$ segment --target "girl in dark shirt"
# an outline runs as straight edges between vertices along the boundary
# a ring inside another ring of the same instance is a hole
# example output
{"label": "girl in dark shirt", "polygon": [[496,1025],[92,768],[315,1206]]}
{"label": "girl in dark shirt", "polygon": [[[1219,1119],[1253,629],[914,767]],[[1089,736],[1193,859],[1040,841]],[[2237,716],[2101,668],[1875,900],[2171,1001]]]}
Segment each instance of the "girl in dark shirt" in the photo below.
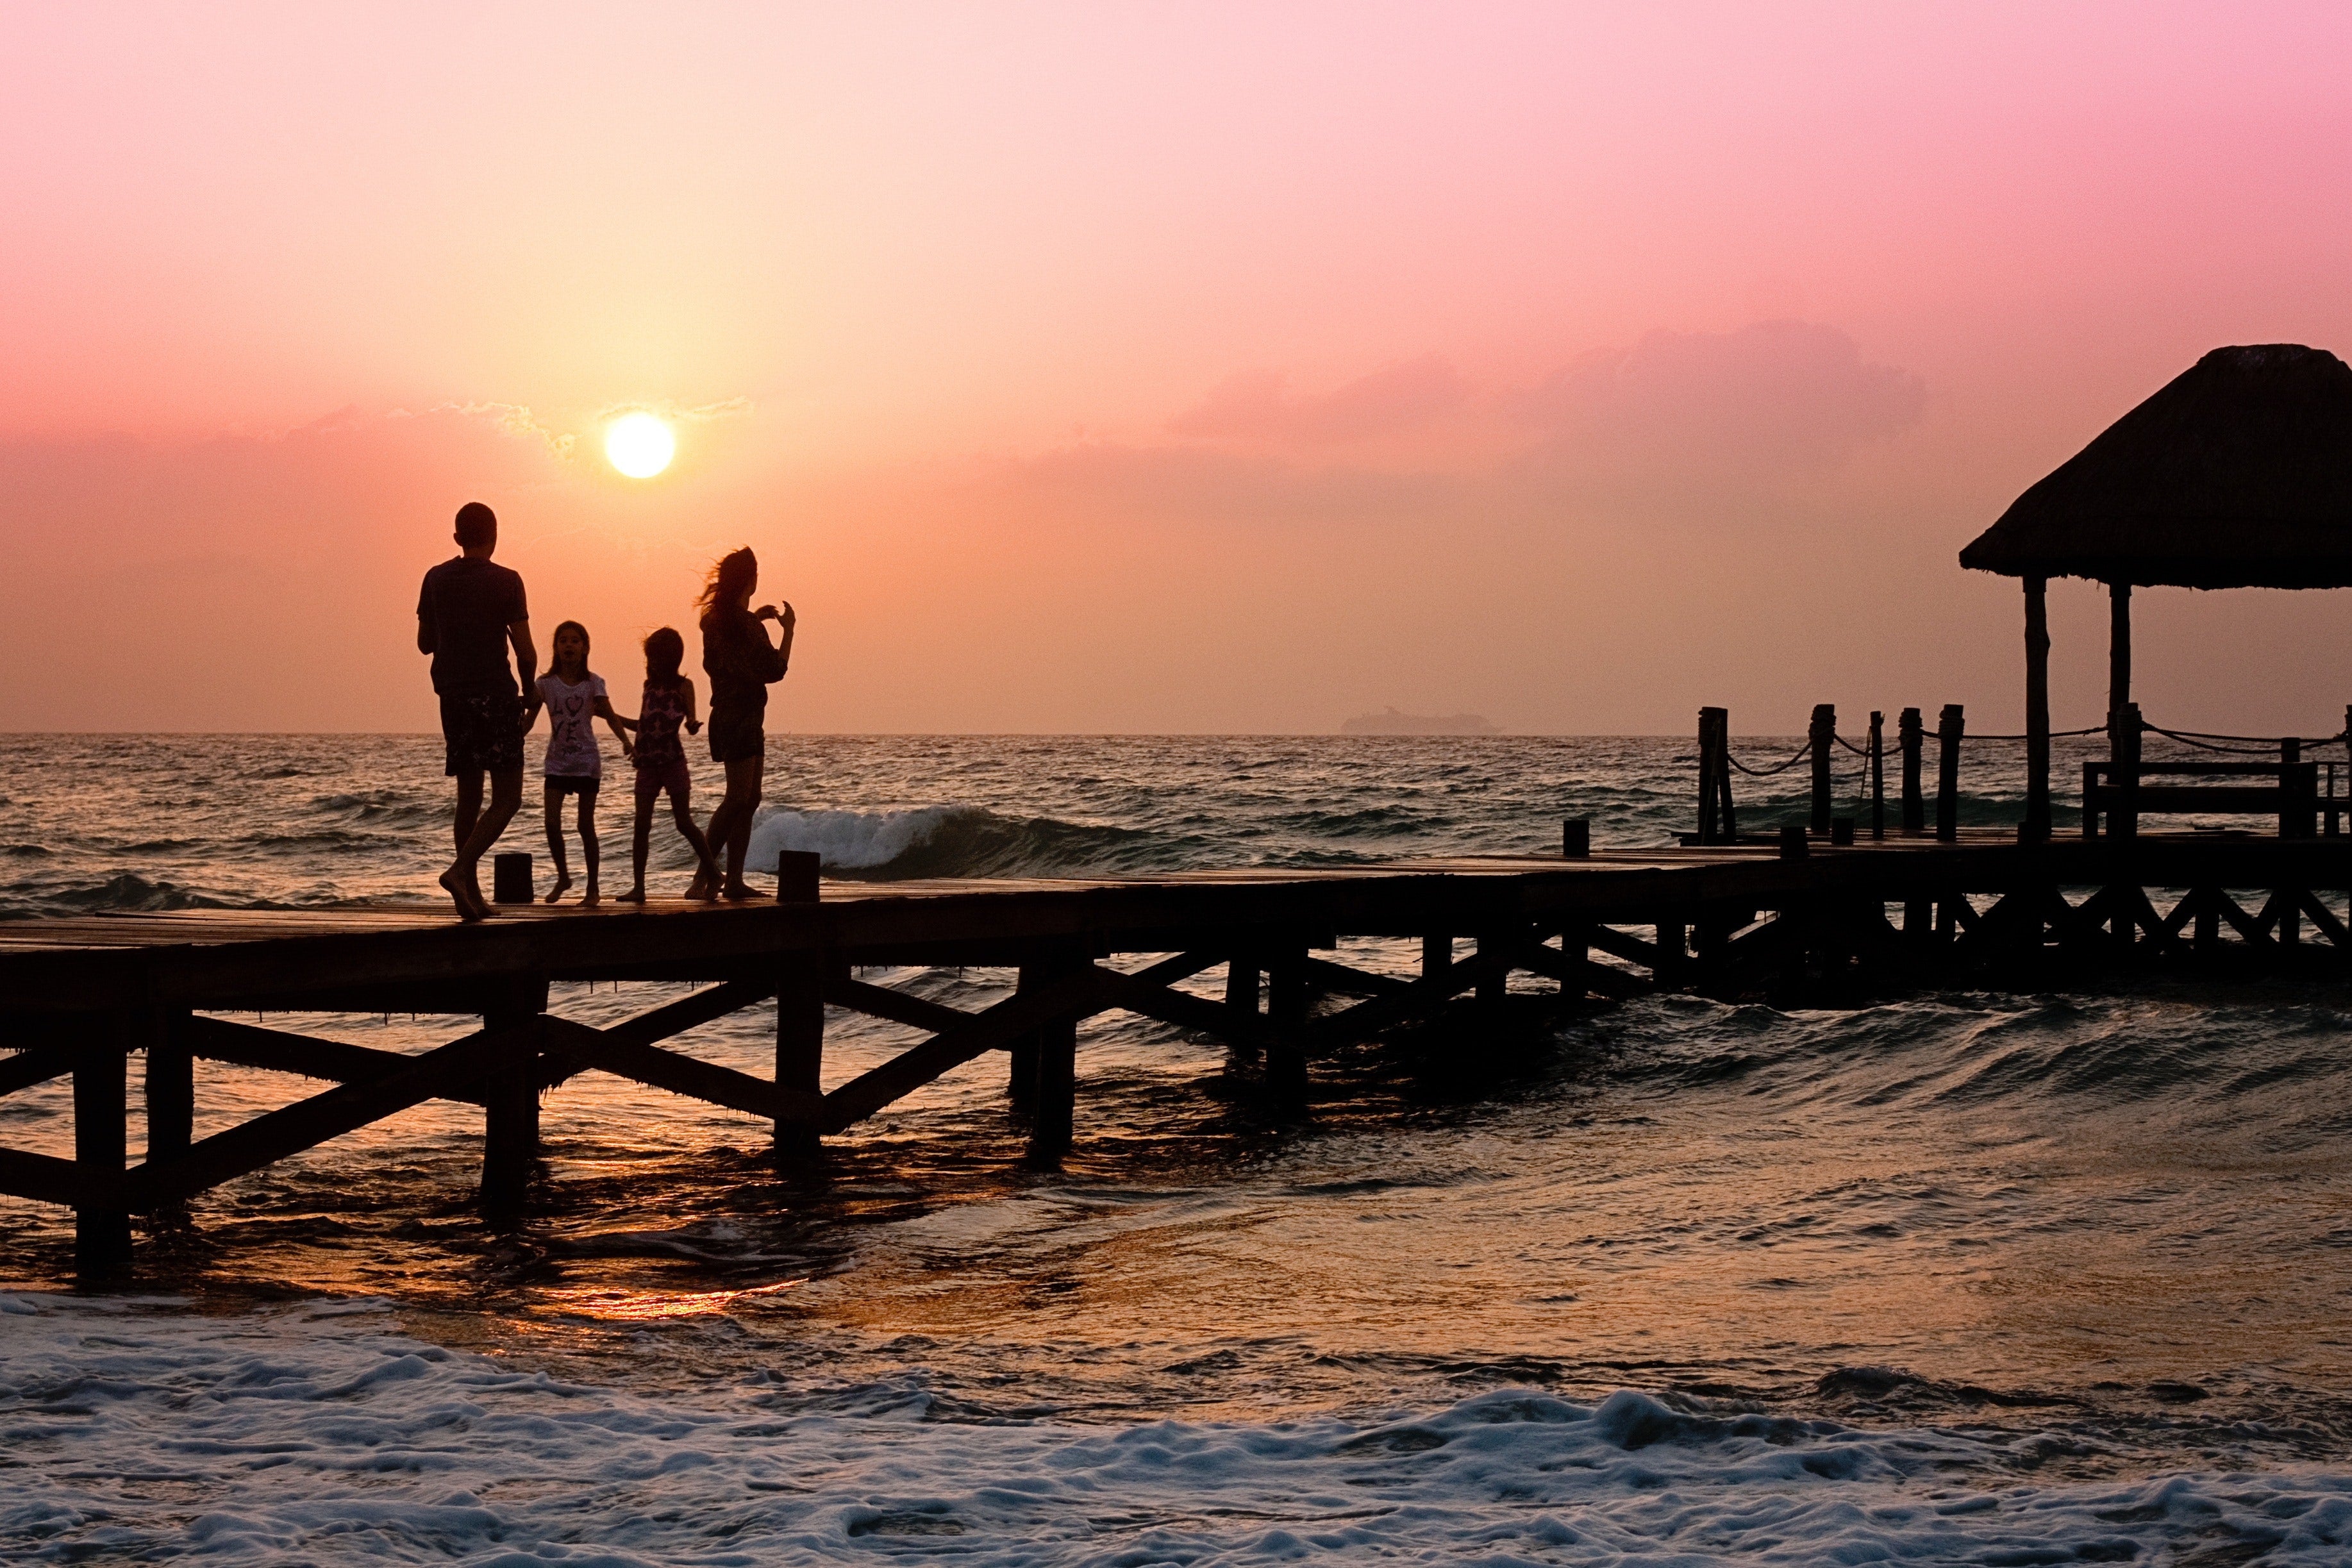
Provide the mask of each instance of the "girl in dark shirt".
{"label": "girl in dark shirt", "polygon": [[[704,667],[711,683],[709,741],[712,758],[725,769],[725,794],[709,824],[709,836],[715,853],[723,845],[727,866],[719,896],[737,901],[759,897],[743,881],[744,862],[754,811],[761,797],[767,687],[786,674],[796,619],[791,605],[749,607],[758,579],[757,559],[748,546],[727,554],[714,567],[700,599]],[[780,640],[772,645],[760,623],[771,619],[779,626]],[[698,878],[688,897],[709,893]]]}

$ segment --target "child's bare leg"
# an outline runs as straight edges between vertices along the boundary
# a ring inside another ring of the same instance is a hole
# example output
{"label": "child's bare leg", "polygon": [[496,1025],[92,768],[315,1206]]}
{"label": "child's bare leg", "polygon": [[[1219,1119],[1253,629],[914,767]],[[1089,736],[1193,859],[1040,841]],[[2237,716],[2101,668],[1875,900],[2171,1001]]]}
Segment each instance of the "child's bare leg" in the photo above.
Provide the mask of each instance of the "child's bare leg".
{"label": "child's bare leg", "polygon": [[696,825],[687,803],[673,795],[672,800],[675,825],[698,856],[698,870],[687,894],[689,899],[709,901],[717,898],[720,879],[719,868],[713,858],[711,843]]}
{"label": "child's bare leg", "polygon": [[640,903],[645,900],[645,875],[649,846],[649,833],[653,802],[649,797],[640,795],[636,800],[633,825],[632,847],[634,879],[630,889],[618,897],[616,901]]}
{"label": "child's bare leg", "polygon": [[545,832],[556,880],[543,901],[553,905],[572,885],[561,819],[562,794],[551,784],[544,791]]}
{"label": "child's bare leg", "polygon": [[583,844],[585,886],[583,906],[592,907],[600,903],[599,882],[601,850],[594,818],[595,794],[583,792],[579,798],[577,824]]}

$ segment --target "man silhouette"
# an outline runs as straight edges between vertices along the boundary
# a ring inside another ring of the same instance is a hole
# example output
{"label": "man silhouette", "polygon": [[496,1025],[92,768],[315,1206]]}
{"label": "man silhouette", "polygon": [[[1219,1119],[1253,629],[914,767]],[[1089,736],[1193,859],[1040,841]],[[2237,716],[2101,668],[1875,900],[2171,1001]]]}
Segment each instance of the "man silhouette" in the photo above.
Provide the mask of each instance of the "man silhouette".
{"label": "man silhouette", "polygon": [[[432,658],[431,675],[440,703],[446,775],[457,780],[454,831],[457,858],[438,879],[467,921],[480,921],[490,912],[478,882],[478,862],[499,837],[520,806],[524,760],[520,691],[533,681],[536,667],[523,584],[518,574],[490,562],[497,543],[497,520],[490,507],[477,501],[466,504],[456,515],[454,536],[462,554],[431,568],[424,577],[417,611],[419,651]],[[490,779],[490,802],[483,810],[484,773]],[[520,684],[506,656],[511,643]]]}

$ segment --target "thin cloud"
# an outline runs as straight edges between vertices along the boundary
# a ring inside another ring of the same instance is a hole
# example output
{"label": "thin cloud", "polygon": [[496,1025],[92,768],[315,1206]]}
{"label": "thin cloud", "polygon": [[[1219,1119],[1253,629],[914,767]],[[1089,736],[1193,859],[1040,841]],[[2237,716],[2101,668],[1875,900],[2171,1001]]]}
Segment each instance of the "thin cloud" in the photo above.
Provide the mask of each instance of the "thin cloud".
{"label": "thin cloud", "polygon": [[1466,406],[1473,390],[1450,363],[1434,353],[1388,365],[1318,395],[1293,395],[1282,374],[1263,369],[1238,374],[1212,390],[1201,402],[1169,422],[1171,433],[1194,438],[1317,445],[1364,442],[1415,432]]}

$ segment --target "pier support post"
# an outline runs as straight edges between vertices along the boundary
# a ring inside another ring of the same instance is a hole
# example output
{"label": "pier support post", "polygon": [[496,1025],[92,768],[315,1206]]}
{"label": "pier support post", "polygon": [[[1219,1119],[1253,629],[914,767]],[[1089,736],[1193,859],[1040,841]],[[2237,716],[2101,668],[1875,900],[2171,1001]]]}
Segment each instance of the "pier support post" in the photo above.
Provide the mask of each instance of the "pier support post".
{"label": "pier support post", "polygon": [[1280,958],[1269,965],[1268,1021],[1276,1030],[1266,1054],[1265,1073],[1267,1088],[1280,1104],[1302,1105],[1307,1097],[1307,1077],[1302,1038],[1308,1013],[1308,987],[1302,960],[1307,956],[1303,947],[1286,946]]}
{"label": "pier support post", "polygon": [[132,1260],[130,1215],[98,1196],[121,1180],[127,1156],[126,1056],[128,1048],[139,1039],[147,1015],[127,1014],[109,1016],[76,1053],[72,1076],[75,1164],[85,1191],[76,1211],[75,1267],[79,1281],[90,1284],[122,1272]]}
{"label": "pier support post", "polygon": [[[1508,971],[1503,971],[1481,980],[1475,990],[1475,1001],[1481,1008],[1492,1008],[1503,1004],[1508,992]],[[1475,941],[1478,956],[1484,957],[1498,952],[1515,944],[1514,932],[1488,931],[1480,933]]]}
{"label": "pier support post", "polygon": [[1685,979],[1688,960],[1688,929],[1685,922],[1678,921],[1661,921],[1654,929],[1657,960],[1653,977],[1661,989],[1673,988]]}
{"label": "pier support post", "polygon": [[[775,1025],[774,1081],[779,1088],[821,1094],[824,1028],[824,965],[816,959],[802,956],[786,960],[779,970]],[[780,1120],[774,1124],[774,1143],[779,1153],[795,1156],[812,1155],[818,1150],[819,1137],[814,1127]]]}
{"label": "pier support post", "polygon": [[1450,934],[1424,934],[1422,943],[1421,973],[1424,981],[1436,980],[1453,963],[1453,938]]}
{"label": "pier support post", "polygon": [[540,979],[515,982],[498,1007],[481,1016],[490,1037],[486,1045],[500,1058],[499,1067],[485,1079],[485,1145],[480,1195],[484,1215],[494,1223],[508,1222],[520,1215],[540,1148],[539,1062],[541,1041],[540,1020],[546,1008],[547,982]]}
{"label": "pier support post", "polygon": [[1916,837],[1926,831],[1922,780],[1923,721],[1919,708],[1905,708],[1898,716],[1898,740],[1901,756],[1901,832]]}
{"label": "pier support post", "polygon": [[159,1010],[146,1019],[143,1085],[147,1126],[146,1158],[151,1161],[170,1158],[187,1152],[193,1139],[194,1086],[194,1058],[184,1041],[184,1024],[189,1015],[185,1010]]}
{"label": "pier support post", "polygon": [[1948,703],[1940,711],[1938,731],[1938,774],[1936,837],[1949,843],[1957,839],[1960,754],[1965,728],[1963,705]]}
{"label": "pier support post", "polygon": [[[1016,1061],[1024,1047],[1031,1064],[1028,1106],[1030,1114],[1029,1158],[1034,1164],[1053,1165],[1066,1153],[1074,1139],[1076,1018],[1066,1018],[1043,1026],[1015,1047]],[[1056,953],[1021,967],[1019,985],[1021,990],[1035,990],[1053,984],[1086,960]]]}
{"label": "pier support post", "polygon": [[1836,724],[1834,705],[1823,704],[1813,707],[1809,732],[1811,753],[1811,831],[1815,837],[1826,838],[1831,832],[1832,809],[1832,752],[1836,743]]}

